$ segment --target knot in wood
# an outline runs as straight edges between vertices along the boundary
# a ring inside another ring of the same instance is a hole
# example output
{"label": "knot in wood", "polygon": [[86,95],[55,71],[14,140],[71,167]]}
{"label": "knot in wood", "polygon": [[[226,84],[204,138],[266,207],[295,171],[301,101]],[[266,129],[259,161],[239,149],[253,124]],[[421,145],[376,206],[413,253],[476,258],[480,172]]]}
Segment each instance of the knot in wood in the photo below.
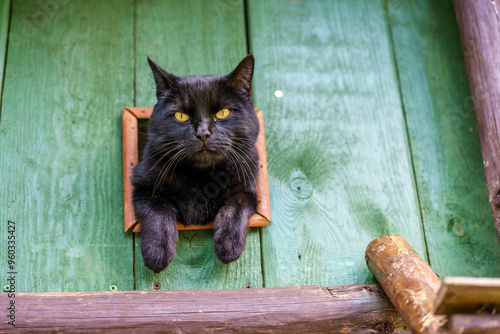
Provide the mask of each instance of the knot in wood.
{"label": "knot in wood", "polygon": [[302,199],[306,199],[311,197],[313,192],[313,187],[310,181],[307,179],[303,177],[296,177],[290,181],[290,188],[296,197]]}

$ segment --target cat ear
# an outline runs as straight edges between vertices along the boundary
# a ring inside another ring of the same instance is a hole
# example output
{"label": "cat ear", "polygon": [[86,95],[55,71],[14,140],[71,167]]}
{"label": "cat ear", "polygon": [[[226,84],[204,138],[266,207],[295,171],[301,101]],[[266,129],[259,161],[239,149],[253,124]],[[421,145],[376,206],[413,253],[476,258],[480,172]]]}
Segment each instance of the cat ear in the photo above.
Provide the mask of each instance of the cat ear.
{"label": "cat ear", "polygon": [[154,79],[156,84],[157,92],[157,98],[159,98],[166,92],[172,88],[177,82],[177,77],[163,69],[148,57],[147,57],[149,65],[150,65]]}
{"label": "cat ear", "polygon": [[241,61],[234,71],[227,76],[228,85],[250,96],[251,90],[251,86],[253,74],[254,66],[254,58],[252,54],[249,54]]}

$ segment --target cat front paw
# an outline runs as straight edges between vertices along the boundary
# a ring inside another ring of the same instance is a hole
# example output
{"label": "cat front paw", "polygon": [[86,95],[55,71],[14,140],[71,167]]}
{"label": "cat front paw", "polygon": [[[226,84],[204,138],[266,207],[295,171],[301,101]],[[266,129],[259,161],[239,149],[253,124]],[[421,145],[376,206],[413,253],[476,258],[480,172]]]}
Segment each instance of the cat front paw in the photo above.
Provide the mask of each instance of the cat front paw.
{"label": "cat front paw", "polygon": [[214,238],[214,247],[215,253],[222,263],[227,264],[234,261],[238,259],[242,253],[245,247],[246,239],[246,235],[242,236],[224,237]]}
{"label": "cat front paw", "polygon": [[156,273],[159,273],[167,267],[171,261],[175,253],[175,246],[172,250],[171,247],[163,247],[157,244],[149,244],[141,241],[141,249],[145,265]]}
{"label": "cat front paw", "polygon": [[242,209],[236,205],[229,204],[221,208],[215,219],[214,230],[214,247],[215,253],[220,260],[226,264],[234,261],[238,259],[244,250],[246,242],[246,238],[249,230],[248,223],[248,216],[250,210]]}

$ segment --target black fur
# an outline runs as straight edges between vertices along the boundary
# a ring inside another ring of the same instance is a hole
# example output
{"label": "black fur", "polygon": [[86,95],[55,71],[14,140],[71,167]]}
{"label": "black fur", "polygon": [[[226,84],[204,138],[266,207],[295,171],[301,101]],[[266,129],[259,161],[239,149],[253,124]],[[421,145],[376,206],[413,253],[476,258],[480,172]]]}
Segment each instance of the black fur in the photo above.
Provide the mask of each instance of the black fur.
{"label": "black fur", "polygon": [[[206,224],[214,220],[214,241],[215,253],[222,262],[228,263],[237,259],[243,251],[248,231],[248,218],[256,211],[255,186],[258,169],[257,163],[258,159],[255,143],[259,131],[258,122],[251,99],[251,85],[254,63],[253,55],[249,55],[243,59],[235,70],[227,76],[176,76],[164,70],[148,58],[156,84],[158,100],[150,120],[148,133],[149,139],[144,151],[141,163],[134,169],[134,206],[136,215],[141,224],[141,249],[146,266],[157,273],[167,267],[173,257],[178,239],[176,219],[187,225],[196,224]],[[232,111],[227,118],[215,119],[215,114],[224,107]],[[190,119],[184,123],[173,118],[176,111],[188,114]]]}

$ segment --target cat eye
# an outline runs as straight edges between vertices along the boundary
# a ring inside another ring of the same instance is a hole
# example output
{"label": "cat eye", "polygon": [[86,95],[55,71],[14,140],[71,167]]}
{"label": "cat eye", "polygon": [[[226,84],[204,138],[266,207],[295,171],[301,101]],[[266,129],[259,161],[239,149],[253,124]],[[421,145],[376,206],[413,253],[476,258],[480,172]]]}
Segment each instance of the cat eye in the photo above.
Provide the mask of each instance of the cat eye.
{"label": "cat eye", "polygon": [[229,109],[225,108],[220,110],[215,114],[215,116],[216,118],[221,119],[225,118],[229,115],[231,111]]}
{"label": "cat eye", "polygon": [[187,114],[180,112],[176,112],[174,115],[175,118],[180,121],[184,122],[189,120],[190,118]]}

